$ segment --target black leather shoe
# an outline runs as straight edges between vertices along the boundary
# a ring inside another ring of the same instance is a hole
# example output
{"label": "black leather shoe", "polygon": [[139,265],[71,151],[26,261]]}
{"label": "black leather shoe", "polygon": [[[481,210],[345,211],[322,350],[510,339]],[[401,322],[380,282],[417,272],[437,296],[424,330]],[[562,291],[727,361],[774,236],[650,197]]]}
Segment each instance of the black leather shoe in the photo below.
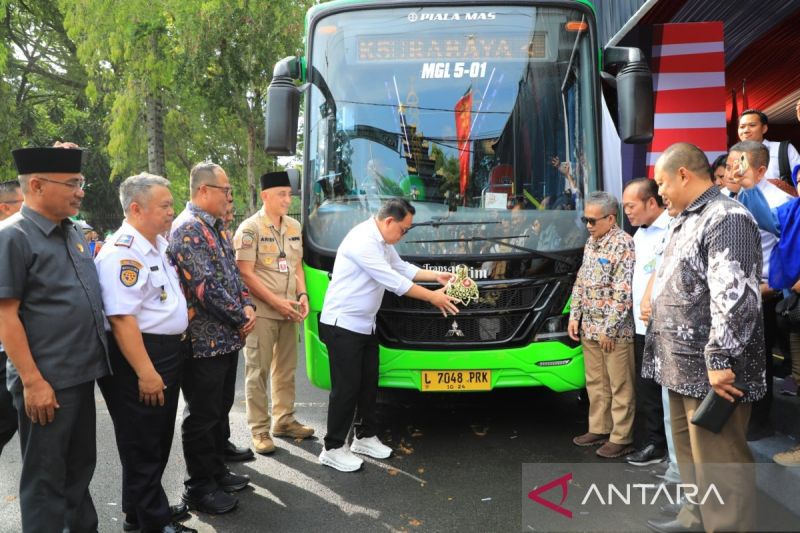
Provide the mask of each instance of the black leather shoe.
{"label": "black leather shoe", "polygon": [[167,525],[162,528],[154,530],[149,530],[142,533],[198,533],[196,529],[190,528],[184,525],[179,522],[172,522],[171,524]]}
{"label": "black leather shoe", "polygon": [[249,448],[245,447],[238,447],[230,441],[228,441],[225,446],[224,451],[224,460],[232,462],[242,462],[251,460],[255,458],[253,451]]}
{"label": "black leather shoe", "polygon": [[242,490],[249,484],[250,480],[249,476],[237,474],[229,470],[221,477],[217,481],[220,487],[226,492],[236,492]]}
{"label": "black leather shoe", "polygon": [[[182,501],[170,506],[171,520],[174,521],[179,521],[184,520],[190,516],[188,506]],[[134,512],[130,514],[126,514],[123,524],[123,531],[129,532],[139,530],[138,518]]]}
{"label": "black leather shoe", "polygon": [[238,499],[228,494],[221,489],[217,489],[212,492],[201,495],[192,495],[184,492],[182,499],[188,508],[209,514],[223,514],[232,511],[238,504]]}
{"label": "black leather shoe", "polygon": [[645,466],[664,462],[667,458],[666,450],[657,448],[653,444],[649,444],[642,449],[627,456],[626,458],[626,462],[634,466]]}
{"label": "black leather shoe", "polygon": [[704,530],[701,525],[699,525],[692,527],[684,527],[676,518],[668,521],[647,520],[647,524],[650,529],[658,533],[680,533],[699,532],[703,532]]}
{"label": "black leather shoe", "polygon": [[178,503],[170,506],[171,517],[172,521],[181,521],[186,519],[190,516],[189,509],[185,502],[181,501]]}

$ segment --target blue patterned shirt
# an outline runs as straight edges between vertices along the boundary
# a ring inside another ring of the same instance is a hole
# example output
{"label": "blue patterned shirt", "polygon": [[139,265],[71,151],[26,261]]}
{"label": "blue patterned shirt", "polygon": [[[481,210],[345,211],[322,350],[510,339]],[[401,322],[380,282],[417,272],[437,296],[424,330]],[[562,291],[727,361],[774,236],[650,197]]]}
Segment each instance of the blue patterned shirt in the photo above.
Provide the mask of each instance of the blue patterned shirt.
{"label": "blue patterned shirt", "polygon": [[761,242],[757,225],[745,208],[737,202],[720,194],[716,187],[711,187],[677,216],[668,233],[666,250],[652,290],[652,311],[646,338],[642,374],[677,393],[694,398],[703,398],[711,388],[707,370],[731,369],[746,390],[744,401],[754,401],[764,396],[766,388],[764,346],[759,285],[762,268]]}
{"label": "blue patterned shirt", "polygon": [[211,357],[237,351],[244,346],[244,337],[240,331],[247,321],[243,308],[252,304],[236,263],[234,250],[221,221],[190,202],[173,225],[168,252],[178,269],[189,308],[189,328],[194,358]]}

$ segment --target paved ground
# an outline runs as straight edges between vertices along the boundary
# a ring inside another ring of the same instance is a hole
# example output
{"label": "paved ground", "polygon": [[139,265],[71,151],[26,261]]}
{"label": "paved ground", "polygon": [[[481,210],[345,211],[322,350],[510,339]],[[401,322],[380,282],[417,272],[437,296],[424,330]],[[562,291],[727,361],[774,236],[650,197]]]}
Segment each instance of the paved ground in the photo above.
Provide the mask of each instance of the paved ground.
{"label": "paved ground", "polygon": [[[585,430],[585,412],[574,394],[557,394],[544,390],[499,391],[483,394],[447,394],[425,395],[415,392],[393,392],[382,397],[381,417],[387,428],[384,438],[397,450],[393,457],[385,461],[369,460],[361,472],[345,474],[317,464],[322,440],[295,441],[278,439],[276,454],[233,466],[233,470],[252,476],[252,487],[239,493],[240,505],[236,511],[223,516],[194,515],[187,523],[203,532],[422,531],[519,531],[521,526],[521,464],[531,462],[599,462],[591,449],[579,449],[569,443],[572,436]],[[98,464],[91,488],[100,518],[100,532],[121,531],[120,490],[120,468],[109,417],[98,390]],[[0,459],[0,532],[20,531],[16,483],[20,465],[18,444],[15,439]],[[301,367],[298,372],[298,418],[323,434],[328,394],[309,385]],[[178,438],[163,482],[171,499],[176,502],[182,490],[183,461]],[[248,441],[244,411],[241,365],[239,391],[231,417],[233,440],[240,445]]]}

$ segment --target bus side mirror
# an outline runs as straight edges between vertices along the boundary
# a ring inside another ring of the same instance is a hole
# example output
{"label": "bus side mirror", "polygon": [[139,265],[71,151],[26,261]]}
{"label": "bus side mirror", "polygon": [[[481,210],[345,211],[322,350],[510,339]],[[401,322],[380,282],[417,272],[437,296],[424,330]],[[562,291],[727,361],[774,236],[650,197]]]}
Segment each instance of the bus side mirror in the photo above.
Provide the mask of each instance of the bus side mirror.
{"label": "bus side mirror", "polygon": [[290,184],[291,188],[291,195],[299,195],[301,191],[301,187],[300,174],[299,170],[295,169],[286,169]]}
{"label": "bus side mirror", "polygon": [[642,53],[638,48],[616,47],[610,47],[605,49],[604,60],[606,68],[612,65],[621,65],[615,79],[617,92],[618,126],[620,137],[623,142],[639,144],[651,142],[653,136],[654,122],[654,99],[652,75]]}
{"label": "bus side mirror", "polygon": [[273,76],[267,90],[267,99],[265,113],[265,150],[268,155],[295,155],[297,140],[297,131],[299,116],[300,96],[301,90],[295,86],[294,80],[299,78],[299,63],[296,57],[287,57],[277,63],[274,69]]}

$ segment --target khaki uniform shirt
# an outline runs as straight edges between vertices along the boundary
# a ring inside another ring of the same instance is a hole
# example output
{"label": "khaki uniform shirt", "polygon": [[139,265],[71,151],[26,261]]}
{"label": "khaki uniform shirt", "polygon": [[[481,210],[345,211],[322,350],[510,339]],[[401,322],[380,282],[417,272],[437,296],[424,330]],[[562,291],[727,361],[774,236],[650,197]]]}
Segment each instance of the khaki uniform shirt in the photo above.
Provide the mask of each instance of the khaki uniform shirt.
{"label": "khaki uniform shirt", "polygon": [[[274,226],[262,209],[241,223],[234,236],[234,246],[237,261],[253,261],[255,274],[268,290],[277,296],[296,301],[296,269],[302,258],[301,226],[297,220],[283,215],[280,228]],[[251,292],[251,296],[257,305],[256,316],[280,320],[285,320],[283,316]],[[282,250],[285,255],[289,272],[280,272],[279,260]]]}

